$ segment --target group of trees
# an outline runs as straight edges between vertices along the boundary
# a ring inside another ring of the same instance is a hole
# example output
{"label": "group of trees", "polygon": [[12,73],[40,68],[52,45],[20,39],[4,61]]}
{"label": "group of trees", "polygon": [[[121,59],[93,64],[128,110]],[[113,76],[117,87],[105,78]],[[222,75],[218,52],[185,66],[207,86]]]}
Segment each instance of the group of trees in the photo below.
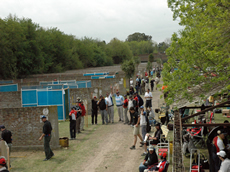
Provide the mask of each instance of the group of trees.
{"label": "group of trees", "polygon": [[[168,104],[182,99],[186,99],[191,101],[198,97],[203,98],[221,90],[224,92],[230,89],[230,44],[229,40],[230,36],[230,1],[226,0],[207,0],[203,1],[183,0],[168,0],[168,4],[173,12],[174,19],[180,18],[180,24],[185,27],[177,34],[173,34],[171,46],[167,49],[168,61],[164,66],[163,74],[164,78],[164,84],[168,85],[167,91],[169,91],[168,98]],[[169,72],[174,68],[178,68],[172,73]]]}
{"label": "group of trees", "polygon": [[95,39],[85,37],[81,39],[77,39],[75,36],[66,34],[56,28],[44,28],[35,23],[30,19],[23,18],[21,19],[15,16],[10,15],[4,19],[0,19],[0,79],[13,79],[26,77],[28,75],[33,74],[46,73],[61,72],[73,69],[79,69],[87,67],[94,67],[117,64],[121,63],[127,60],[133,60],[133,58],[141,54],[148,54],[162,50],[162,43],[158,44],[152,41],[152,36],[146,35],[143,33],[136,33],[129,35],[126,41],[121,41],[115,38],[108,43]]}

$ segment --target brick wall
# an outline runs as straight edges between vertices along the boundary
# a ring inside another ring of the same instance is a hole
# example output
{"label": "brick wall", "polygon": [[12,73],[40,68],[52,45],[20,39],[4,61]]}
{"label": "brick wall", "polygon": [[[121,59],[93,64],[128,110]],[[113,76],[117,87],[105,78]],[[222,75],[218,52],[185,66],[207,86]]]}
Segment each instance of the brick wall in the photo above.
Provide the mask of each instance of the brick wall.
{"label": "brick wall", "polygon": [[[42,133],[43,122],[41,122],[40,117],[42,115],[46,114],[45,112],[48,112],[48,115],[47,115],[48,119],[51,123],[53,128],[52,133],[51,145],[54,149],[55,148],[59,147],[59,137],[58,122],[57,107],[55,106],[49,106],[45,107],[38,107],[16,108],[4,108],[0,109],[0,125],[5,125],[6,129],[10,130],[12,132],[13,136],[13,149],[18,148],[25,148],[34,147],[32,148],[38,147],[43,148],[43,141],[38,140]],[[48,111],[44,111],[44,109],[48,109]]]}
{"label": "brick wall", "polygon": [[21,107],[21,92],[19,91],[15,91],[17,92],[0,92],[0,108],[17,108]]}

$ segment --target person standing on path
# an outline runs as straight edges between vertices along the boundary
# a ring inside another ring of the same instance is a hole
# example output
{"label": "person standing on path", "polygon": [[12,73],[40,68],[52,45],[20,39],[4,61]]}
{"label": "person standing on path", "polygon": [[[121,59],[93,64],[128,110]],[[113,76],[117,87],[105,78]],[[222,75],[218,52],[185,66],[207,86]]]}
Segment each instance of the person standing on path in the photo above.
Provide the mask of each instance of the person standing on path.
{"label": "person standing on path", "polygon": [[146,76],[145,85],[145,90],[147,91],[149,88],[149,78],[150,77]]}
{"label": "person standing on path", "polygon": [[108,109],[107,114],[108,112],[108,119],[109,117],[108,122],[110,123],[114,123],[114,106],[112,96],[112,92],[113,94],[112,90],[112,86],[110,87],[111,89],[111,93],[109,94],[110,93],[106,93],[106,98],[105,99],[108,103]]}
{"label": "person standing on path", "polygon": [[75,107],[72,107],[70,113],[69,112],[70,127],[70,134],[71,140],[76,139],[76,125],[77,111],[73,108]]}
{"label": "person standing on path", "polygon": [[136,105],[136,101],[134,100],[132,95],[129,95],[128,108],[130,115],[130,120],[129,125],[133,125],[133,117],[131,112],[131,108],[133,108],[135,110]]}
{"label": "person standing on path", "polygon": [[95,123],[97,126],[97,121],[98,111],[97,98],[95,95],[93,98],[93,93],[91,93],[92,107],[92,116],[91,114],[92,120],[92,125],[94,125],[94,116],[95,118]]}
{"label": "person standing on path", "polygon": [[152,93],[154,90],[154,84],[155,80],[152,78],[150,82],[151,88]]}
{"label": "person standing on path", "polygon": [[124,95],[125,100],[124,100],[123,104],[124,112],[124,124],[128,124],[129,122],[128,115],[127,117],[128,107],[128,101],[130,100],[127,99],[127,95]]}
{"label": "person standing on path", "polygon": [[146,110],[147,112],[147,108],[150,108],[151,110],[152,104],[152,92],[151,94],[150,89],[148,89],[147,92],[146,91],[144,98],[145,96],[146,102],[146,106],[145,104]]}
{"label": "person standing on path", "polygon": [[76,126],[77,134],[81,133],[80,129],[81,119],[81,115],[82,111],[79,104],[80,104],[81,100],[79,99],[80,100],[76,102],[75,110],[77,111]]}
{"label": "person standing on path", "polygon": [[43,128],[43,133],[39,139],[41,141],[43,137],[44,139],[44,149],[46,158],[42,161],[46,161],[49,160],[52,156],[53,158],[54,154],[51,149],[50,146],[51,134],[52,128],[51,124],[46,118],[46,116],[42,116],[41,118],[44,123]]}
{"label": "person standing on path", "polygon": [[107,113],[108,107],[107,103],[108,104],[107,102],[102,95],[100,95],[100,99],[97,103],[97,104],[99,107],[101,113],[102,121],[103,126],[106,122],[106,126],[108,123],[108,118]]}
{"label": "person standing on path", "polygon": [[143,140],[140,134],[140,124],[139,126],[140,122],[140,115],[137,115],[139,114],[135,111],[134,107],[131,107],[130,110],[133,120],[134,129],[133,132],[134,138],[134,142],[133,146],[130,147],[131,150],[135,149],[135,147],[137,140],[137,135],[142,142]]}
{"label": "person standing on path", "polygon": [[80,131],[84,131],[84,118],[86,114],[85,106],[84,105],[82,100],[80,100],[80,104],[79,105],[82,111],[81,116],[80,130]]}
{"label": "person standing on path", "polygon": [[147,119],[146,121],[147,116],[145,115],[147,115],[145,111],[144,112],[144,108],[142,105],[140,108],[141,113],[140,118],[140,124],[142,136],[143,141],[145,138],[145,137],[147,130]]}
{"label": "person standing on path", "polygon": [[123,105],[124,97],[120,95],[119,96],[119,91],[117,91],[116,94],[115,98],[117,110],[118,110],[119,120],[120,121],[124,122],[123,121]]}
{"label": "person standing on path", "polygon": [[2,133],[1,136],[2,140],[6,142],[9,148],[9,153],[11,153],[12,143],[12,135],[11,131],[7,130],[6,129],[4,125],[1,125],[0,128]]}

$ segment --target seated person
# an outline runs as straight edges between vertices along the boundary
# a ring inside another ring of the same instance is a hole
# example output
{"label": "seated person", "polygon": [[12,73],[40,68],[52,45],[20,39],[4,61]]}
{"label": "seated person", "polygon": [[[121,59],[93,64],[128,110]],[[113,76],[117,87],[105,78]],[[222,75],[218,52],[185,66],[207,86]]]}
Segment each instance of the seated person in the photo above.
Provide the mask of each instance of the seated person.
{"label": "seated person", "polygon": [[149,166],[153,165],[158,163],[158,158],[154,148],[151,144],[149,147],[149,151],[146,155],[144,160],[145,161],[141,163],[139,167],[139,172],[144,172],[145,169],[148,169]]}
{"label": "seated person", "polygon": [[163,133],[160,126],[160,123],[156,123],[158,124],[155,124],[155,127],[157,131],[155,132],[154,137],[153,137],[147,133],[143,142],[140,143],[143,144],[144,144],[145,152],[141,155],[143,156],[147,154],[147,146],[149,143],[148,144],[147,140],[151,140],[150,143],[151,144],[158,144],[160,141],[160,135]]}
{"label": "seated person", "polygon": [[161,158],[161,162],[156,166],[151,167],[147,170],[144,171],[147,172],[153,172],[157,171],[162,172],[167,172],[167,167],[168,169],[167,165],[168,167],[168,163],[166,159],[167,158],[167,154],[165,153],[161,153],[159,154]]}
{"label": "seated person", "polygon": [[230,170],[230,159],[228,159],[228,156],[227,156],[225,151],[219,151],[221,152],[217,152],[217,154],[220,160],[222,161],[219,172],[229,172]]}
{"label": "seated person", "polygon": [[3,172],[9,172],[7,169],[7,167],[5,157],[1,156],[0,159],[0,171]]}

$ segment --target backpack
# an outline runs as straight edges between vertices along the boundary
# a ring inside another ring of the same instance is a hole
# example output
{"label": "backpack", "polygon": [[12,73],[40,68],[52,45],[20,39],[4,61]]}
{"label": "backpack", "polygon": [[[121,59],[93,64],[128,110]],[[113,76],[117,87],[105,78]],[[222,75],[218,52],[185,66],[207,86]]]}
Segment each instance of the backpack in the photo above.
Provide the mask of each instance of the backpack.
{"label": "backpack", "polygon": [[99,106],[100,110],[105,110],[106,108],[105,99],[102,99],[100,103],[99,102]]}
{"label": "backpack", "polygon": [[139,107],[143,105],[144,103],[142,98],[138,95],[137,94],[139,105]]}

